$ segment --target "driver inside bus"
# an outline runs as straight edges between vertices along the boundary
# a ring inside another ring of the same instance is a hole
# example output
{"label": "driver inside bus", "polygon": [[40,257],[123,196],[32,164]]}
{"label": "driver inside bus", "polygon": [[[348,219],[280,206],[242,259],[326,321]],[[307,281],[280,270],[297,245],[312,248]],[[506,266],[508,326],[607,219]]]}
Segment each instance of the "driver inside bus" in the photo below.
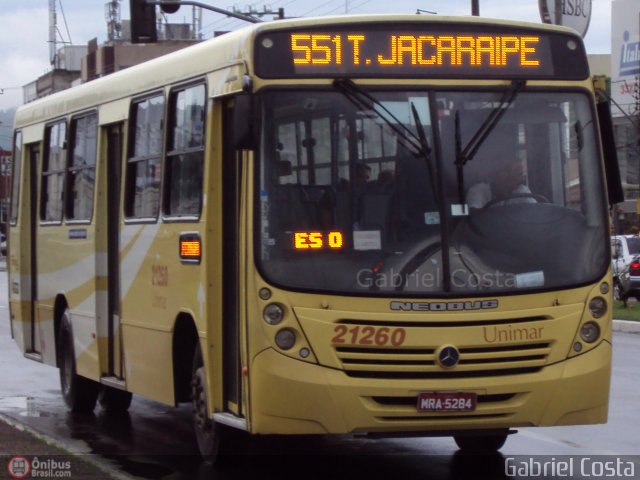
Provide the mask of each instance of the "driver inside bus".
{"label": "driver inside bus", "polygon": [[518,203],[535,203],[536,201],[526,183],[526,165],[524,160],[516,160],[506,163],[504,161],[494,174],[490,181],[478,183],[469,188],[467,195],[467,202],[470,212],[476,211],[483,208],[491,203],[495,204]]}

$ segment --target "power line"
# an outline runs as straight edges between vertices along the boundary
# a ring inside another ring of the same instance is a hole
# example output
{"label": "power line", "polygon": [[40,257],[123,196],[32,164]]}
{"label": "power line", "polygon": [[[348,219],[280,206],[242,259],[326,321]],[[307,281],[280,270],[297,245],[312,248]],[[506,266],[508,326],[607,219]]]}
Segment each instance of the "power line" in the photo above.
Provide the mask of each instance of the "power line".
{"label": "power line", "polygon": [[[275,2],[271,4],[263,7],[263,10],[258,10],[256,4],[251,4],[246,7],[248,11],[244,12],[239,12],[239,9],[235,6],[232,7],[234,12],[260,16],[271,14],[277,14],[277,11],[270,11]],[[200,31],[206,31],[216,26],[220,28],[232,23],[231,20],[236,23],[237,19],[231,18],[227,16],[223,16],[222,18],[219,18],[209,23],[202,27]],[[296,0],[291,0],[284,5],[286,5],[291,3]]]}
{"label": "power line", "polygon": [[304,17],[308,16],[309,14],[322,8],[329,4],[333,3],[334,0],[329,0],[329,1],[322,4],[308,11],[301,15]]}
{"label": "power line", "polygon": [[[62,0],[59,0],[59,3],[61,12],[65,26],[69,40],[69,43],[72,44],[72,40],[67,22],[62,3]],[[62,39],[62,35],[60,35],[61,37]]]}
{"label": "power line", "polygon": [[2,93],[3,95],[5,90],[19,90],[23,88],[21,87],[0,87],[0,96]]}
{"label": "power line", "polygon": [[[228,25],[231,25],[235,23],[239,22],[239,20],[235,18],[228,16],[223,16],[203,26],[200,30],[201,32],[206,31],[214,27],[217,27],[216,30],[222,29]],[[252,8],[251,4],[248,8]]]}
{"label": "power line", "polygon": [[[350,11],[356,10],[360,8],[370,2],[372,0],[365,0],[360,3],[352,6],[350,7]],[[340,10],[344,7],[343,6],[339,6],[325,13],[327,14],[327,15],[335,12]]]}

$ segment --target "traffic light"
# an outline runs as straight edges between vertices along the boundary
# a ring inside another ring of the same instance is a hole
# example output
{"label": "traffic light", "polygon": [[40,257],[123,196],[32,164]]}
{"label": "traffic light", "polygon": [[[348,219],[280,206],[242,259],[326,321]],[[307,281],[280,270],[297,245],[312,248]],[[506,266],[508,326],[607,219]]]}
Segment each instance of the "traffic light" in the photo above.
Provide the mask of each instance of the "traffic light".
{"label": "traffic light", "polygon": [[165,13],[170,14],[176,13],[179,10],[180,6],[180,0],[164,0],[164,1],[160,6],[161,10]]}
{"label": "traffic light", "polygon": [[131,32],[131,39],[132,43],[153,43],[157,42],[156,18],[155,9],[155,5],[146,4],[146,0],[130,0]]}

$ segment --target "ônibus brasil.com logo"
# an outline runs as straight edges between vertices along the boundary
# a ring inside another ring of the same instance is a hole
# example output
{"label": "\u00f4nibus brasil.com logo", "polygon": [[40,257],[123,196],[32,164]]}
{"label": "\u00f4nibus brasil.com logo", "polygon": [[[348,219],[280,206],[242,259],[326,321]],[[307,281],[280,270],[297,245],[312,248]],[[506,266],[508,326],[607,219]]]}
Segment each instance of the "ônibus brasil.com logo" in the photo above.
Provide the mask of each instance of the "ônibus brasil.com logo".
{"label": "\u00f4nibus brasil.com logo", "polygon": [[27,458],[20,456],[15,456],[10,459],[7,465],[7,470],[10,477],[17,479],[22,479],[27,477],[31,470],[31,466],[29,461]]}
{"label": "\u00f4nibus brasil.com logo", "polygon": [[10,458],[7,464],[7,470],[10,478],[16,479],[35,478],[71,478],[71,461],[60,461],[53,459],[39,459],[37,456],[31,459],[21,456],[15,456]]}

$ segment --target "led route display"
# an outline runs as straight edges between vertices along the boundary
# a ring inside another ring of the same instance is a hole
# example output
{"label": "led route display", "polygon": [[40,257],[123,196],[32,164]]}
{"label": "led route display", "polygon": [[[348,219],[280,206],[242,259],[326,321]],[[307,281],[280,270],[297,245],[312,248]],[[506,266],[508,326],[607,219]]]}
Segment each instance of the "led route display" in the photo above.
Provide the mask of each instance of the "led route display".
{"label": "led route display", "polygon": [[442,23],[420,25],[362,24],[301,29],[263,32],[256,38],[256,74],[265,78],[310,77],[391,77],[529,78],[587,79],[589,74],[584,47],[580,38],[570,33],[519,29],[497,26],[483,27]]}
{"label": "led route display", "polygon": [[318,250],[325,249],[338,250],[343,248],[344,244],[344,237],[342,232],[337,231],[325,232],[293,232],[293,247],[297,250]]}
{"label": "led route display", "polygon": [[343,65],[343,45],[350,50],[349,61],[355,66],[363,64],[370,65],[374,62],[381,66],[388,66],[410,64],[414,66],[423,65],[430,65],[507,66],[514,63],[522,67],[540,67],[540,61],[537,50],[540,42],[540,36],[472,36],[390,35],[387,55],[379,53],[372,58],[362,58],[361,47],[367,40],[367,36],[362,34],[331,35],[327,34],[306,34],[291,34],[291,47],[294,65]]}

